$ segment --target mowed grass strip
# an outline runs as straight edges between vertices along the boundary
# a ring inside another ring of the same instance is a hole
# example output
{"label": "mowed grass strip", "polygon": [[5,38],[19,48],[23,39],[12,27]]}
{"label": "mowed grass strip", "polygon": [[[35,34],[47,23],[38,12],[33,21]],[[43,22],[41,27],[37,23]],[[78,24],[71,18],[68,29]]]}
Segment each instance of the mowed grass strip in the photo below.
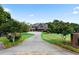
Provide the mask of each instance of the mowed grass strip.
{"label": "mowed grass strip", "polygon": [[66,38],[67,39],[63,40],[63,35],[61,34],[52,33],[48,33],[42,32],[42,35],[41,35],[44,40],[47,40],[51,42],[49,43],[60,43],[64,41],[66,41],[70,42],[71,41],[70,38],[71,40],[70,35],[71,34],[67,35],[66,34]]}
{"label": "mowed grass strip", "polygon": [[[44,40],[52,44],[55,44],[61,47],[65,48],[74,52],[75,52],[79,53],[79,48],[76,48],[71,45],[71,35],[69,34],[70,35],[66,35],[66,39],[64,41],[62,35],[63,34],[50,33],[48,33],[42,32],[41,36],[43,40]],[[65,42],[67,43],[64,43]]]}
{"label": "mowed grass strip", "polygon": [[19,40],[18,38],[18,40],[14,42],[10,42],[6,37],[0,37],[0,42],[3,42],[4,46],[4,48],[9,48],[18,44],[30,37],[34,35],[33,34],[24,32],[25,33],[21,33],[21,36]]}

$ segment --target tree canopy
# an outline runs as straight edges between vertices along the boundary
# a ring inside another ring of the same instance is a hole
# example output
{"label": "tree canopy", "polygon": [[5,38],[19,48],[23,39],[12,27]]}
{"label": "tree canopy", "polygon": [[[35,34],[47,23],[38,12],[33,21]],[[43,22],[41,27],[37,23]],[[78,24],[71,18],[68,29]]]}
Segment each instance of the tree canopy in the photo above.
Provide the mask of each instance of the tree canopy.
{"label": "tree canopy", "polygon": [[28,29],[28,25],[26,23],[17,21],[10,16],[12,15],[8,12],[4,11],[4,9],[0,4],[0,32],[5,32],[3,33],[12,32],[22,32],[26,31],[27,33]]}
{"label": "tree canopy", "polygon": [[74,23],[65,22],[57,20],[52,21],[54,22],[49,22],[48,25],[48,29],[49,27],[48,31],[52,33],[60,33],[64,35],[70,34],[74,32],[79,32],[79,25]]}
{"label": "tree canopy", "polygon": [[66,35],[71,34],[75,32],[79,32],[79,24],[72,23],[60,21],[58,20],[54,20],[53,22],[49,22],[48,25],[48,32],[52,33],[56,33],[64,35],[62,36],[63,38],[61,39],[65,39],[66,37]]}

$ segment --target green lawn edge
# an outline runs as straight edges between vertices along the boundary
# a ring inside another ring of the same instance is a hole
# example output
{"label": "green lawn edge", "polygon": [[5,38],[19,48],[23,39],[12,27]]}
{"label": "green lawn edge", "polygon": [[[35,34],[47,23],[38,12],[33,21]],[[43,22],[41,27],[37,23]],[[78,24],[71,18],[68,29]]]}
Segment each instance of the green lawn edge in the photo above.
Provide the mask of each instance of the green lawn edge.
{"label": "green lawn edge", "polygon": [[19,39],[13,43],[14,42],[9,42],[9,40],[5,37],[0,37],[0,42],[3,42],[4,46],[3,48],[9,48],[15,46],[19,44],[25,40],[29,38],[35,34],[28,33],[26,32],[22,32],[24,33],[21,33],[21,35],[20,39]]}
{"label": "green lawn edge", "polygon": [[56,44],[58,43],[53,43],[53,41],[45,39],[43,36],[45,33],[43,31],[41,34],[41,38],[45,41],[51,44],[54,44],[58,46],[66,49],[76,53],[79,53],[79,48],[74,48],[73,46],[67,45],[65,45],[61,43]]}

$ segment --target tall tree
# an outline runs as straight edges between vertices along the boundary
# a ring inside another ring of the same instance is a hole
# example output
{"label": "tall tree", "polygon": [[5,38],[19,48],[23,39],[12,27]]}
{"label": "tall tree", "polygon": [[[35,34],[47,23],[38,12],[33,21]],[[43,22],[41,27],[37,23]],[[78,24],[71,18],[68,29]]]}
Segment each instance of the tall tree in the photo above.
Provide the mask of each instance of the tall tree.
{"label": "tall tree", "polygon": [[72,24],[67,22],[68,23],[62,22],[64,21],[54,20],[53,22],[49,22],[48,24],[49,30],[49,32],[55,33],[62,34],[63,39],[65,40],[67,34],[70,34],[74,32],[76,30],[74,28],[76,27],[75,24],[73,28]]}
{"label": "tall tree", "polygon": [[28,26],[26,23],[24,23],[17,21],[10,16],[12,15],[8,12],[4,11],[4,9],[0,4],[0,32],[4,32],[5,33],[10,32],[14,33],[12,32],[21,32],[26,31],[27,32],[29,27]]}

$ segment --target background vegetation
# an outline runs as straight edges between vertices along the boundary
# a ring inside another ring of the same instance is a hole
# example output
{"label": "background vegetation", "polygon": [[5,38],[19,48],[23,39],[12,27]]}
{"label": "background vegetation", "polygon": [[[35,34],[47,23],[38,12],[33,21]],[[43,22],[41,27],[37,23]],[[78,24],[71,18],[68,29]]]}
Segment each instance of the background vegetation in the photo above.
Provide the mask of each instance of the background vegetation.
{"label": "background vegetation", "polygon": [[16,21],[16,20],[12,18],[10,13],[3,10],[5,9],[0,5],[0,34],[4,34],[18,32],[27,32],[29,29],[29,25],[23,22]]}
{"label": "background vegetation", "polygon": [[43,32],[41,36],[42,36],[42,39],[50,43],[58,45],[61,47],[63,47],[72,51],[77,52],[79,53],[79,48],[76,48],[72,46],[71,41],[71,34],[77,32],[79,32],[79,24],[72,23],[60,21],[59,20],[55,20],[52,22],[47,23],[48,25],[48,31],[47,32]]}
{"label": "background vegetation", "polygon": [[75,32],[79,32],[79,24],[72,23],[60,21],[59,20],[55,20],[52,22],[47,23],[48,25],[48,31],[49,33],[53,33],[62,34],[62,36],[63,38],[61,39],[65,39],[66,37],[66,35],[71,34]]}
{"label": "background vegetation", "polygon": [[[28,32],[29,31],[29,25],[23,22],[16,21],[16,19],[14,19],[11,17],[11,14],[8,12],[5,11],[4,8],[0,5],[0,42],[3,42],[4,45],[4,48],[7,48],[15,45],[23,41],[23,40],[31,36],[32,35],[25,32]],[[8,34],[11,33],[11,35]],[[15,42],[13,42],[13,39]],[[24,33],[25,33],[25,34]]]}

